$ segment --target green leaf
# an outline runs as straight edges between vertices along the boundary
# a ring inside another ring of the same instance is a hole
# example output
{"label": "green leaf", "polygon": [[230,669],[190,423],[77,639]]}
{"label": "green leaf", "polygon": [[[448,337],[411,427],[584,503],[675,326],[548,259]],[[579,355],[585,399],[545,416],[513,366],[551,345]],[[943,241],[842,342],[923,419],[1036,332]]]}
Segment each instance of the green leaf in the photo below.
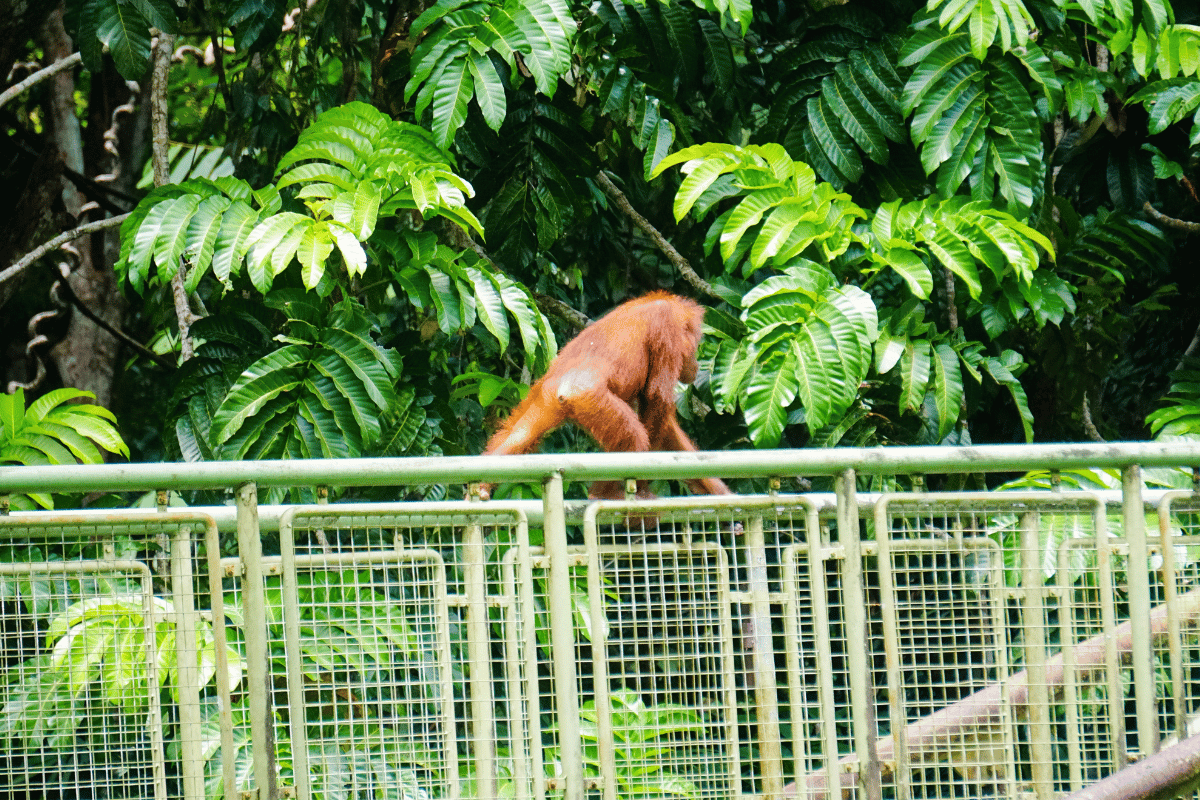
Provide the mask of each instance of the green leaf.
{"label": "green leaf", "polygon": [[230,389],[213,418],[216,443],[224,444],[240,429],[247,419],[254,415],[267,403],[284,393],[293,390],[302,382],[304,373],[302,366],[310,361],[309,347],[290,345],[279,349],[256,361],[241,374]]}
{"label": "green leaf", "polygon": [[923,299],[928,299],[932,293],[933,285],[932,274],[927,264],[923,261],[902,242],[894,239],[896,246],[888,248],[882,258],[886,264],[898,273],[905,281],[914,295]]}
{"label": "green leaf", "polygon": [[334,240],[346,266],[347,272],[351,277],[364,274],[367,264],[366,254],[358,240],[351,231],[336,223],[331,223],[328,227],[329,232]]}
{"label": "green leaf", "polygon": [[944,343],[939,343],[934,346],[932,391],[938,415],[938,441],[944,440],[953,428],[959,417],[964,391],[958,356],[952,347]]}
{"label": "green leaf", "polygon": [[200,201],[199,205],[188,226],[184,254],[191,266],[186,287],[189,292],[195,291],[201,279],[211,266],[216,245],[223,221],[224,213],[233,202],[225,196],[211,196]]}
{"label": "green leaf", "polygon": [[96,23],[96,36],[108,49],[121,76],[126,80],[138,80],[145,74],[150,54],[149,23],[133,4],[128,4],[115,0],[88,0],[92,16]]}
{"label": "green leaf", "polygon": [[769,447],[778,445],[787,415],[786,410],[796,397],[799,388],[795,354],[789,349],[779,358],[760,364],[751,377],[746,389],[746,399],[743,404],[748,431],[756,446]]}
{"label": "green leaf", "polygon": [[931,361],[930,354],[930,341],[910,339],[905,342],[905,347],[901,357],[901,410],[919,413],[925,396],[930,374]]}
{"label": "green leaf", "polygon": [[469,68],[468,48],[463,44],[446,53],[434,79],[433,90],[429,96],[433,107],[432,131],[438,146],[448,147],[465,121],[468,104],[473,94],[474,84]]}
{"label": "green leaf", "polygon": [[221,225],[215,241],[212,265],[214,275],[229,289],[233,288],[229,276],[239,270],[246,252],[250,244],[250,236],[258,221],[259,216],[246,202],[234,201],[226,210],[221,219]]}
{"label": "green leaf", "polygon": [[311,289],[317,286],[325,272],[325,264],[334,247],[334,240],[327,224],[321,221],[306,229],[295,253],[301,265],[301,277],[305,287]]}
{"label": "green leaf", "polygon": [[359,241],[366,241],[374,231],[378,216],[381,199],[380,188],[366,182],[358,184],[352,192],[342,193],[335,197],[331,206],[331,212],[333,219],[345,226]]}
{"label": "green leaf", "polygon": [[488,57],[472,50],[469,55],[468,66],[474,82],[474,96],[486,122],[494,130],[499,131],[506,115],[506,100],[503,83],[492,62]]}

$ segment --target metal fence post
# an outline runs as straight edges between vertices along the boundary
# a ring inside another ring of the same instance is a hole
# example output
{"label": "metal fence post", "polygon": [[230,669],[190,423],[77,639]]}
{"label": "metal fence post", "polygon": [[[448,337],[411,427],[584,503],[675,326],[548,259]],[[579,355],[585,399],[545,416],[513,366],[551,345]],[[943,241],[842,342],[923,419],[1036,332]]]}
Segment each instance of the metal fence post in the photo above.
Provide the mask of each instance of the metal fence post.
{"label": "metal fence post", "polygon": [[463,549],[464,589],[466,597],[468,659],[470,664],[468,681],[472,740],[471,748],[475,761],[475,776],[478,796],[482,798],[496,797],[496,732],[493,713],[494,705],[491,660],[489,613],[483,527],[473,522],[465,527]]}
{"label": "metal fence post", "polygon": [[176,633],[177,684],[180,718],[181,766],[183,782],[183,797],[187,800],[201,800],[205,797],[201,740],[201,716],[199,696],[198,644],[197,640],[192,561],[192,526],[180,525],[174,535],[171,562],[171,572]]}
{"label": "metal fence post", "polygon": [[1144,505],[1142,495],[1141,467],[1134,465],[1122,470],[1122,498],[1124,531],[1129,550],[1128,566],[1130,623],[1132,627],[1132,663],[1134,675],[1136,716],[1138,724],[1138,750],[1143,757],[1159,752],[1159,735],[1156,702],[1156,680],[1153,665],[1153,651],[1149,626],[1151,607],[1148,574],[1149,567]]}
{"label": "metal fence post", "polygon": [[[245,483],[238,486],[236,493],[238,546],[242,565],[240,582],[243,602],[246,643],[246,663],[251,723],[251,738],[255,784],[260,800],[275,800],[279,797],[276,781],[274,732],[272,711],[273,689],[270,675],[260,531],[259,527],[256,483]],[[297,776],[298,781],[308,776]]]}
{"label": "metal fence post", "polygon": [[544,524],[544,544],[549,566],[547,609],[549,614],[555,693],[555,709],[558,720],[560,757],[565,785],[564,800],[582,800],[584,793],[583,756],[577,681],[573,605],[570,574],[571,560],[567,545],[562,473],[554,472],[543,482]]}
{"label": "metal fence post", "polygon": [[753,641],[755,710],[759,737],[763,800],[775,800],[782,797],[784,788],[778,690],[775,669],[770,593],[763,516],[760,511],[749,517],[745,544],[753,630]]}
{"label": "metal fence post", "polygon": [[1050,800],[1054,795],[1054,772],[1049,700],[1050,696],[1046,675],[1047,643],[1045,625],[1045,581],[1041,560],[1040,537],[1041,515],[1036,512],[1025,512],[1020,518],[1021,552],[1021,600],[1024,656],[1028,677],[1028,728],[1031,778],[1037,800]]}
{"label": "metal fence post", "polygon": [[[851,693],[854,745],[859,761],[858,785],[865,800],[879,800],[882,796],[880,772],[876,748],[877,732],[870,646],[870,632],[867,622],[867,604],[863,578],[863,556],[859,525],[859,512],[856,491],[856,475],[853,469],[847,469],[836,476],[838,534],[846,555],[843,587],[847,633],[847,650]],[[903,725],[903,720],[893,721],[893,725]],[[907,765],[897,765],[896,769],[904,769]]]}

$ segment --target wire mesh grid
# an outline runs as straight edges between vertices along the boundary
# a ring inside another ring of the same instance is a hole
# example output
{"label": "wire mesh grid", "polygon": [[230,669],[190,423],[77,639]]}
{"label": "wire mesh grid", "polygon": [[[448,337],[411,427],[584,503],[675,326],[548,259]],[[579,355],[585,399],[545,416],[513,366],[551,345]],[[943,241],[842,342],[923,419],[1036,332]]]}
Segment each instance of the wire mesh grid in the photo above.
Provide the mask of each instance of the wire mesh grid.
{"label": "wire mesh grid", "polygon": [[797,795],[803,797],[828,797],[828,787],[840,784],[853,796],[854,790],[851,780],[859,765],[854,755],[853,726],[850,713],[849,640],[846,616],[843,573],[844,549],[831,543],[827,528],[813,517],[805,521],[804,528],[816,527],[815,531],[797,530],[793,537],[798,541],[785,550],[783,583],[784,599],[783,645],[786,657],[786,687],[788,703],[784,719],[790,723]]}
{"label": "wire mesh grid", "polygon": [[[1154,654],[1160,728],[1164,735],[1163,748],[1200,732],[1200,498],[1190,493],[1169,493],[1160,504],[1159,514],[1161,538],[1151,564],[1158,579],[1152,583]],[[1164,625],[1161,610],[1168,610]]]}
{"label": "wire mesh grid", "polygon": [[511,625],[519,623],[504,574],[515,562],[505,554],[526,537],[523,517],[491,508],[487,514],[452,513],[395,514],[379,509],[366,512],[328,507],[295,511],[281,525],[281,575],[267,577],[268,615],[277,716],[276,737],[280,776],[302,798],[495,796],[498,781],[529,770],[525,763],[514,767],[513,753],[529,754],[528,723],[519,681],[501,679],[520,665],[510,666]]}
{"label": "wire mesh grid", "polygon": [[1104,647],[1102,631],[1112,630],[1121,612],[1112,599],[1121,593],[1116,576],[1126,569],[1107,533],[1102,503],[1090,496],[1018,496],[972,495],[891,498],[880,501],[875,518],[881,551],[880,587],[888,654],[892,747],[901,766],[895,777],[899,788],[915,797],[1013,796],[1026,790],[1069,791],[1112,771],[1124,756],[1122,704],[1127,691],[1113,644]]}
{"label": "wire mesh grid", "polygon": [[36,520],[0,516],[0,798],[62,797],[153,798],[159,800],[200,794],[207,731],[202,725],[202,701],[215,694],[218,641],[224,639],[209,615],[196,612],[196,582],[205,583],[197,555],[216,543],[215,525],[206,517],[174,514],[155,516],[138,513],[106,516],[43,515]]}
{"label": "wire mesh grid", "polygon": [[822,754],[837,746],[823,731],[838,729],[820,717],[818,666],[811,643],[815,635],[806,558],[810,527],[816,526],[816,514],[804,499],[746,501],[666,502],[638,506],[640,517],[621,504],[599,505],[584,527],[589,545],[590,677],[582,684],[585,697],[596,705],[600,741],[615,741],[611,761],[600,747],[598,766],[612,797],[647,796],[668,791],[699,798],[782,791],[786,783],[821,765]]}

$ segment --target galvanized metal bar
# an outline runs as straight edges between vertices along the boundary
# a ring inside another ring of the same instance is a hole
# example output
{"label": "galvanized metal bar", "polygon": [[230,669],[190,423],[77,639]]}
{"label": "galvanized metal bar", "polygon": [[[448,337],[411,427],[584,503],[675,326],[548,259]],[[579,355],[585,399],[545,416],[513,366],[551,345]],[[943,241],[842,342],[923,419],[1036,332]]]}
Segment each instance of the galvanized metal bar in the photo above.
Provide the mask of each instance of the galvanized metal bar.
{"label": "galvanized metal bar", "polygon": [[176,530],[172,543],[171,576],[176,636],[176,672],[179,709],[179,736],[181,752],[181,770],[183,797],[187,800],[205,800],[203,765],[198,652],[192,561],[193,536],[191,526],[181,525]]}
{"label": "galvanized metal bar", "polygon": [[235,495],[238,512],[238,541],[242,564],[241,584],[246,642],[246,664],[251,724],[251,745],[255,783],[260,800],[278,800],[279,796],[276,780],[273,716],[273,689],[270,672],[260,533],[257,516],[257,486],[253,483],[243,483],[237,487]]}
{"label": "galvanized metal bar", "polygon": [[905,686],[902,674],[899,638],[898,612],[895,594],[894,564],[891,546],[891,531],[889,497],[885,496],[876,503],[874,517],[881,613],[888,687],[889,712],[896,766],[894,770],[896,797],[900,800],[911,798],[911,775],[908,767],[909,755],[906,731],[908,722],[904,700]]}
{"label": "galvanized metal bar", "polygon": [[[1105,668],[1110,736],[1110,746],[1115,756],[1114,760],[1119,770],[1128,764],[1128,747],[1126,739],[1123,681],[1115,637],[1109,635],[1105,641]],[[1108,535],[1103,507],[1098,504],[1093,515],[1093,526],[1096,533],[1097,579],[1100,590],[1099,595],[1102,631],[1113,631],[1117,625],[1114,593],[1116,588],[1113,573],[1113,547]]]}
{"label": "galvanized metal bar", "polygon": [[482,526],[476,523],[465,525],[463,541],[463,563],[467,643],[469,665],[468,684],[470,707],[471,752],[474,758],[477,790],[480,797],[496,797],[496,756],[491,657],[486,561]]}
{"label": "galvanized metal bar", "polygon": [[311,800],[312,794],[304,689],[305,683],[301,650],[302,635],[300,617],[300,605],[293,519],[294,513],[285,513],[280,522],[281,596],[283,606],[285,667],[287,677],[290,737],[292,753],[294,790],[298,800]]}
{"label": "galvanized metal bar", "polygon": [[517,798],[526,797],[531,790],[529,769],[530,755],[527,745],[527,720],[529,712],[528,699],[525,695],[525,685],[522,674],[525,663],[522,657],[523,642],[520,636],[522,612],[519,607],[522,591],[517,587],[516,562],[514,556],[518,556],[518,548],[512,548],[503,557],[501,574],[504,588],[502,603],[504,618],[504,669],[508,710],[508,735],[512,766],[513,796]]}
{"label": "galvanized metal bar", "polygon": [[766,547],[762,512],[748,516],[745,532],[745,546],[752,629],[755,709],[758,734],[760,775],[764,800],[774,800],[782,796],[784,785],[777,684],[775,672],[770,584],[768,579]]}
{"label": "galvanized metal bar", "polygon": [[568,549],[563,502],[563,477],[555,472],[543,482],[544,521],[544,540],[549,569],[547,603],[554,612],[550,616],[550,634],[553,663],[555,694],[555,710],[558,721],[559,755],[564,781],[564,800],[584,800],[585,793],[580,713],[577,682],[573,606],[570,571],[572,558]]}
{"label": "galvanized metal bar", "polygon": [[1163,499],[1158,510],[1160,552],[1163,566],[1164,601],[1168,611],[1168,644],[1170,660],[1172,695],[1175,717],[1173,734],[1177,739],[1187,736],[1188,721],[1185,676],[1182,646],[1182,634],[1178,611],[1178,578],[1171,522],[1173,512],[1172,505],[1175,498],[1189,496],[1190,492],[1169,493]]}
{"label": "galvanized metal bar", "polygon": [[139,574],[142,586],[141,596],[143,607],[143,645],[146,662],[146,680],[148,705],[145,722],[150,737],[155,800],[167,800],[167,791],[164,755],[163,717],[159,690],[157,639],[158,618],[154,602],[155,597],[152,573],[145,565],[140,565]]}
{"label": "galvanized metal bar", "polygon": [[603,796],[604,800],[617,800],[616,760],[608,666],[608,622],[605,609],[597,518],[599,507],[594,503],[585,514],[583,528],[585,550],[587,555],[587,581],[591,619],[594,706],[597,718],[597,743]]}
{"label": "galvanized metal bar", "polygon": [[524,640],[525,684],[524,699],[528,711],[529,739],[531,750],[531,775],[534,800],[546,800],[545,754],[541,723],[539,659],[538,661],[537,614],[533,575],[533,559],[529,539],[529,523],[522,513],[520,526],[521,532],[518,541],[518,575],[520,583],[520,603]]}
{"label": "galvanized metal bar", "polygon": [[860,535],[855,470],[847,469],[837,474],[835,484],[838,500],[837,520],[839,540],[846,553],[843,586],[847,633],[847,656],[851,694],[854,745],[858,760],[858,781],[861,797],[867,800],[882,800],[881,771],[876,748],[878,732],[876,723],[871,672],[870,633],[867,618],[867,605],[863,574],[863,549]]}
{"label": "galvanized metal bar", "polygon": [[1159,734],[1156,704],[1156,689],[1150,628],[1151,606],[1148,575],[1149,563],[1145,519],[1141,494],[1142,483],[1140,466],[1127,466],[1122,473],[1122,488],[1125,498],[1123,509],[1124,532],[1129,548],[1129,607],[1132,630],[1132,663],[1136,689],[1135,696],[1139,752],[1143,757],[1159,752]]}
{"label": "galvanized metal bar", "polygon": [[238,800],[238,790],[236,778],[236,762],[233,735],[232,702],[229,681],[229,663],[223,585],[224,572],[221,565],[220,538],[216,522],[210,518],[205,529],[205,537],[210,605],[214,640],[220,747],[223,796],[224,800]]}
{"label": "galvanized metal bar", "polygon": [[[1079,695],[1074,628],[1075,594],[1069,587],[1062,587],[1061,578],[1057,587],[1059,600],[1059,632],[1063,665],[1063,698],[1066,720],[1066,741],[1069,787],[1073,791],[1083,788],[1082,753],[1080,735],[1082,721],[1079,712]],[[1060,577],[1069,573],[1071,555],[1079,544],[1074,539],[1063,543],[1058,549],[1057,573]]]}
{"label": "galvanized metal bar", "polygon": [[1054,760],[1049,714],[1049,692],[1047,682],[1046,661],[1047,657],[1044,613],[1045,593],[1039,534],[1040,514],[1034,510],[1020,515],[1020,527],[1022,562],[1022,629],[1024,636],[1024,658],[1028,676],[1028,688],[1027,719],[1033,789],[1038,800],[1054,800],[1053,764]]}
{"label": "galvanized metal bar", "polygon": [[848,448],[682,452],[555,454],[398,458],[279,460],[240,462],[156,463],[91,465],[0,466],[0,494],[33,491],[135,491],[228,488],[249,480],[261,486],[323,485],[334,486],[372,486],[421,483],[467,483],[484,478],[501,481],[536,481],[558,472],[571,480],[623,480],[631,475],[646,479],[679,479],[719,475],[730,478],[796,474],[835,476],[849,470],[864,474],[925,473],[960,473],[1078,467],[1123,468],[1136,464],[1146,467],[1200,465],[1200,442],[1174,441],[1129,443],[1025,445],[991,445],[967,447]]}
{"label": "galvanized metal bar", "polygon": [[[439,514],[452,513],[448,508],[454,506],[461,508],[461,501],[405,501],[405,518],[416,524],[424,524],[419,515],[428,514],[429,524],[439,524]],[[236,532],[236,506],[190,506],[188,514],[210,516],[221,532]],[[489,501],[482,507],[491,510],[501,505],[503,509],[520,509],[530,524],[541,526],[543,505],[541,500],[519,500]],[[836,495],[831,492],[814,492],[801,495],[782,493],[774,496],[785,501],[801,498],[813,504],[821,514],[834,513],[836,509]],[[293,505],[259,504],[259,529],[265,533],[278,531],[279,517]],[[84,520],[78,524],[96,524],[95,520],[114,516],[112,509],[74,509],[69,513]],[[590,500],[564,500],[567,522],[581,522]],[[1147,489],[1142,492],[1147,511],[1155,511],[1168,492],[1160,489]],[[1114,510],[1119,510],[1123,499],[1119,490],[1100,490],[1088,492],[1099,497]],[[121,518],[154,517],[159,513],[153,508],[133,508],[121,510]],[[45,511],[14,511],[4,519],[29,520],[44,517]],[[871,507],[883,493],[869,492],[858,492],[859,507]],[[337,509],[361,509],[370,514],[371,504],[351,503],[337,503]],[[488,524],[486,517],[477,517],[481,523]],[[730,496],[737,500],[748,496]],[[1063,496],[1070,497],[1072,492],[1064,492]],[[496,518],[505,517],[502,510]],[[716,501],[723,497],[707,498]]]}

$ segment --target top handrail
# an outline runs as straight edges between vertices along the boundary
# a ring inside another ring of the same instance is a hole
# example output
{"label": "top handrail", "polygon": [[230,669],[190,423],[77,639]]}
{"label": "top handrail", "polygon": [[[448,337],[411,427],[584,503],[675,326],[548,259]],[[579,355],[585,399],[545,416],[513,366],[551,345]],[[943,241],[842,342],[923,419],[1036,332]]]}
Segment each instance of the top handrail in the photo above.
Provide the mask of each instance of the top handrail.
{"label": "top handrail", "polygon": [[728,478],[786,476],[832,476],[850,469],[862,474],[996,472],[1041,469],[1152,467],[1200,467],[1200,442],[1176,441],[1159,442],[1068,443],[1060,444],[796,449],[634,453],[540,454],[513,456],[478,456],[198,462],[167,462],[88,465],[0,466],[0,495],[19,492],[126,491],[179,490],[231,488],[251,481],[260,486],[380,486],[487,481],[540,481],[558,472],[567,480],[676,479],[710,476]]}

